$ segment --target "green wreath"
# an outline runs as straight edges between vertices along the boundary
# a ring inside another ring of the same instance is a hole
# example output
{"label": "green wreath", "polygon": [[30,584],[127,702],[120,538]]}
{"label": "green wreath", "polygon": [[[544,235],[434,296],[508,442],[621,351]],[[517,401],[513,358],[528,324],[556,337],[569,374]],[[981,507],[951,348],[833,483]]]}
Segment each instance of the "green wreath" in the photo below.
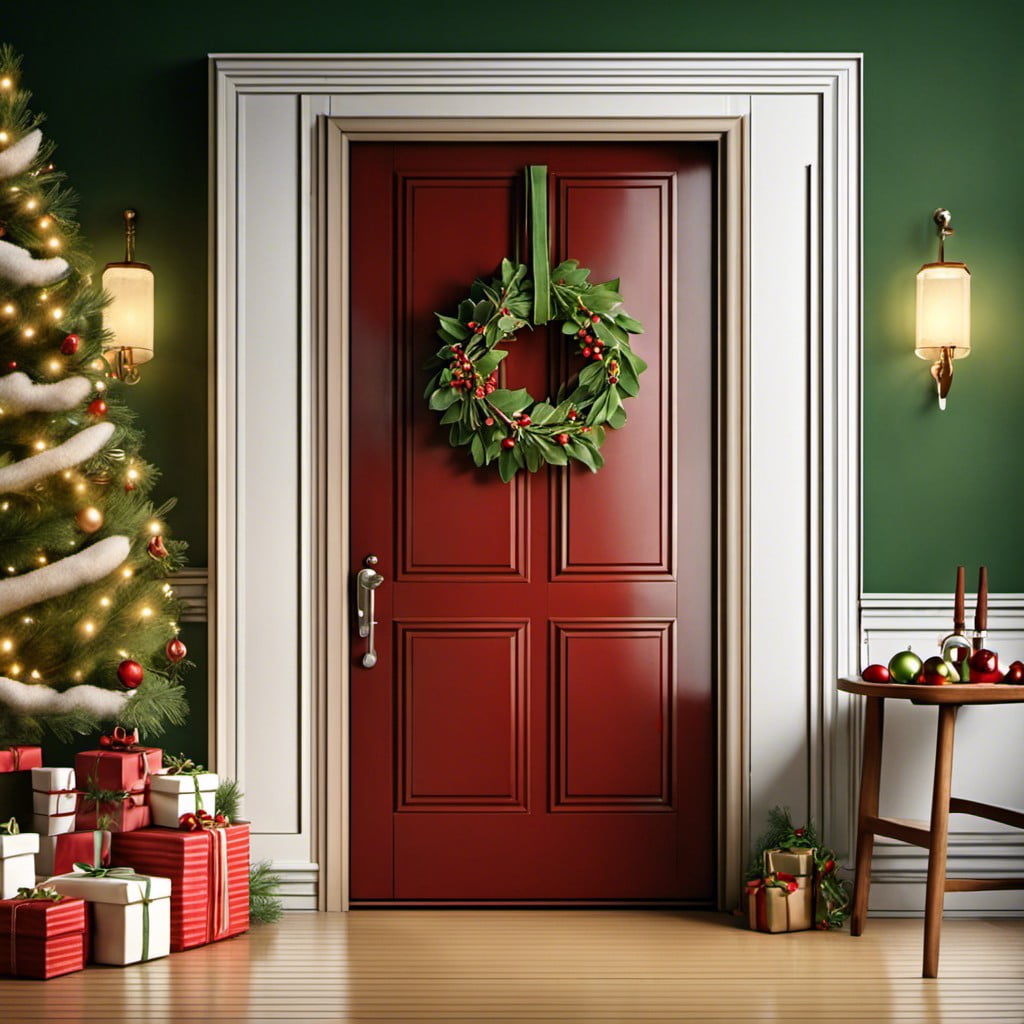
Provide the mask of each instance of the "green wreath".
{"label": "green wreath", "polygon": [[[466,446],[477,467],[497,462],[500,478],[508,483],[521,468],[535,473],[544,465],[563,466],[576,459],[595,473],[603,464],[601,452],[606,426],[619,429],[627,420],[623,399],[639,394],[639,376],[648,366],[630,347],[629,335],[643,333],[642,325],[623,311],[618,279],[596,285],[587,282],[591,271],[568,259],[548,272],[546,226],[546,167],[531,167],[534,280],[530,279],[526,266],[503,258],[500,277],[487,283],[477,278],[455,317],[437,314],[442,345],[426,364],[432,374],[425,392],[431,409],[442,413],[440,423],[449,425],[449,443],[454,447]],[[520,329],[551,321],[561,323],[562,335],[571,336],[585,364],[571,382],[561,385],[555,398],[537,402],[525,389],[512,390],[498,387],[498,366],[509,353],[498,345],[513,340]]]}

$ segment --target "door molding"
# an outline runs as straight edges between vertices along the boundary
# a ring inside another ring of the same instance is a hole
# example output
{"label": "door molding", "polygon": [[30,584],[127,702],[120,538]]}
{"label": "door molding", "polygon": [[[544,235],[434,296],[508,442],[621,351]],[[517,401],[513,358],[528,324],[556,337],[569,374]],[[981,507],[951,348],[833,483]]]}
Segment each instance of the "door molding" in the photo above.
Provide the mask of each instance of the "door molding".
{"label": "door molding", "polygon": [[[719,901],[724,908],[736,902],[749,834],[772,803],[785,803],[831,827],[848,757],[830,737],[838,706],[832,679],[856,665],[860,568],[859,464],[861,59],[858,55],[644,55],[621,56],[319,55],[218,55],[211,58],[213,316],[211,501],[213,506],[215,717],[212,745],[219,771],[239,777],[249,792],[256,856],[272,857],[278,870],[317,877],[315,904],[325,910],[347,908],[347,585],[345,504],[350,490],[343,429],[347,236],[344,230],[346,146],[352,138],[697,138],[717,140],[723,157],[720,271],[719,634]],[[790,490],[793,509],[780,502],[780,489]]]}

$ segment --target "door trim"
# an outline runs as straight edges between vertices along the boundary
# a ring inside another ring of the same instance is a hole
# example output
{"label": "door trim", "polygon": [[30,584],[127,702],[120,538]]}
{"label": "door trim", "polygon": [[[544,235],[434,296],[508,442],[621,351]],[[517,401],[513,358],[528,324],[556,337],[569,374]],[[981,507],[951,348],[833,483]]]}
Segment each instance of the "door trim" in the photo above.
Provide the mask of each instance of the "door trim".
{"label": "door trim", "polygon": [[[807,624],[790,686],[800,701],[797,799],[786,801],[794,786],[781,777],[774,801],[802,804],[827,830],[844,812],[833,808],[836,770],[846,755],[831,739],[838,707],[831,679],[856,663],[860,569],[859,482],[861,59],[860,55],[641,55],[400,55],[218,55],[211,58],[211,244],[214,258],[211,414],[214,424],[211,475],[215,692],[211,748],[219,770],[247,781],[276,722],[258,704],[275,687],[296,710],[295,752],[279,796],[295,805],[295,826],[254,837],[254,848],[283,872],[319,870],[315,905],[334,910],[347,908],[347,703],[343,668],[347,663],[347,568],[341,548],[349,483],[341,426],[344,421],[344,292],[327,287],[350,259],[340,214],[347,140],[380,132],[412,137],[505,138],[576,132],[578,138],[712,138],[723,149],[722,313],[720,507],[725,516],[718,570],[723,686],[719,698],[719,904],[735,906],[752,821],[759,821],[764,801],[750,783],[767,766],[762,731],[752,732],[751,660],[765,650],[774,585],[759,563],[765,513],[758,488],[766,453],[757,435],[766,398],[789,385],[788,368],[762,359],[751,317],[766,306],[759,284],[772,276],[761,259],[777,185],[770,157],[789,146],[790,121],[776,111],[781,100],[814,104],[817,143],[806,163],[805,263],[793,275],[792,291],[804,294],[806,354],[806,527],[801,527],[800,568],[807,578],[792,614]],[[285,677],[261,675],[263,621],[245,528],[261,511],[247,485],[245,391],[262,346],[294,367],[299,393],[290,422],[293,451],[275,455],[296,483],[296,556],[283,567],[294,578],[294,625],[285,624],[295,668]],[[283,304],[295,307],[265,340],[246,304],[272,271],[284,287]],[[253,243],[258,226],[246,201],[256,192],[281,211],[288,243],[280,254]],[[281,161],[273,192],[256,160]]]}

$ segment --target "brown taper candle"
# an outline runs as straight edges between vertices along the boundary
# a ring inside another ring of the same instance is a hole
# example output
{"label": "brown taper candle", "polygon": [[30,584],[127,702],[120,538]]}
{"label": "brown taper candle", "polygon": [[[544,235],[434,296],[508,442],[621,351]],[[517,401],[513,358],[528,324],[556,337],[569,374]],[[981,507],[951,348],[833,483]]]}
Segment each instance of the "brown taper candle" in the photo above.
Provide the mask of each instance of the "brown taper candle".
{"label": "brown taper candle", "polygon": [[965,567],[961,564],[957,569],[955,598],[954,621],[954,632],[963,634],[965,630]]}
{"label": "brown taper candle", "polygon": [[987,614],[988,592],[987,567],[982,565],[979,570],[979,576],[977,602],[975,620],[975,631],[980,632],[987,630]]}

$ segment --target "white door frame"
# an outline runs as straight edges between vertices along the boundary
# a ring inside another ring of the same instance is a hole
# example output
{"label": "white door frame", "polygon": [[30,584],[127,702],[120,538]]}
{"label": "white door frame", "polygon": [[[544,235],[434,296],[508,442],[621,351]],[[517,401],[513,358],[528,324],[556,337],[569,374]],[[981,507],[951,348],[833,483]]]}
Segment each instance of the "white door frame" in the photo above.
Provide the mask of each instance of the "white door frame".
{"label": "white door frame", "polygon": [[349,485],[343,428],[345,421],[345,145],[354,137],[487,137],[714,138],[723,149],[721,377],[719,732],[719,902],[734,904],[749,836],[771,803],[787,803],[829,827],[843,823],[849,757],[833,724],[847,709],[836,701],[833,679],[856,665],[860,568],[859,464],[861,59],[858,55],[570,55],[228,55],[211,57],[213,297],[212,410],[214,708],[211,743],[218,770],[242,780],[257,854],[274,860],[294,906],[347,908],[347,567],[343,546]]}

